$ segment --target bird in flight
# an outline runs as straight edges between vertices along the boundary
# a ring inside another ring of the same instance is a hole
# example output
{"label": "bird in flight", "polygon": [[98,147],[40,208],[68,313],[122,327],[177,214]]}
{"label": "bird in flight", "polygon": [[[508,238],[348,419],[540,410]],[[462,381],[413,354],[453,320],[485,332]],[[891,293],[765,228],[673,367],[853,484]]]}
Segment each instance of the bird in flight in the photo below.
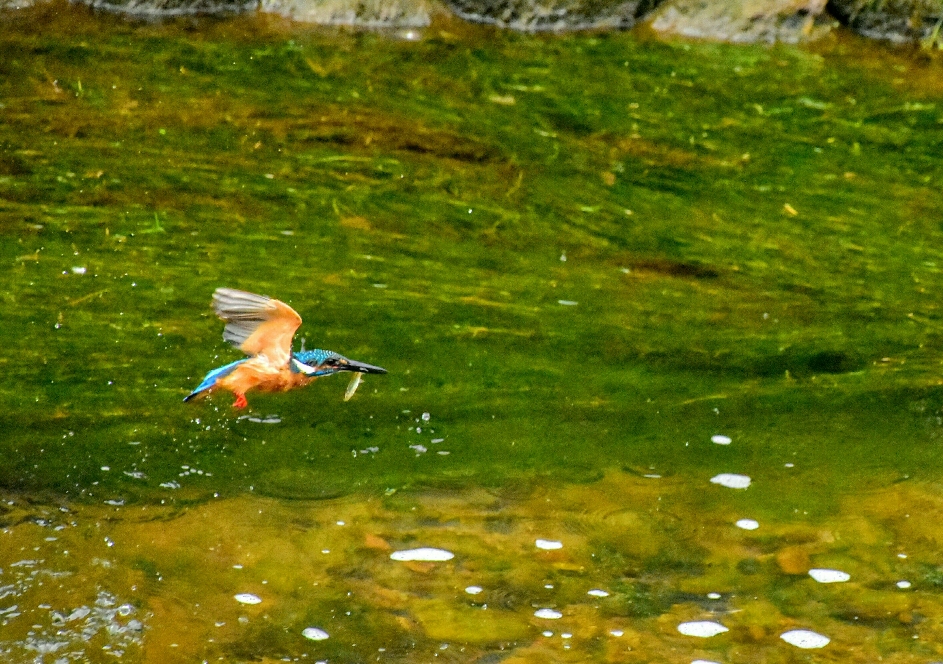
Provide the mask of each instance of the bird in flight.
{"label": "bird in flight", "polygon": [[386,370],[380,367],[352,360],[329,350],[292,351],[292,339],[302,320],[298,313],[281,301],[264,296],[229,288],[217,288],[213,295],[213,310],[225,324],[223,338],[244,352],[247,357],[210,371],[196,389],[183,400],[190,401],[221,388],[235,393],[234,409],[247,407],[246,393],[253,389],[266,392],[285,391],[306,385],[317,378],[345,371],[355,373],[344,400],[352,396],[363,373],[386,374]]}

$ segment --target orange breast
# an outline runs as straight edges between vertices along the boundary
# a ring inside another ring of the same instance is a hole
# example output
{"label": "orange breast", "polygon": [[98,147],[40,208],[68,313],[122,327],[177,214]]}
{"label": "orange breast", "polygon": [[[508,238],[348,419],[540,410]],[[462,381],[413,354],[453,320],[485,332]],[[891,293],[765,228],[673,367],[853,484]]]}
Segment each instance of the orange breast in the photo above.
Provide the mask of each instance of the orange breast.
{"label": "orange breast", "polygon": [[306,385],[314,379],[299,373],[292,372],[286,367],[274,368],[264,355],[260,355],[253,358],[240,365],[228,375],[217,382],[217,386],[241,395],[253,389],[266,392],[285,391]]}

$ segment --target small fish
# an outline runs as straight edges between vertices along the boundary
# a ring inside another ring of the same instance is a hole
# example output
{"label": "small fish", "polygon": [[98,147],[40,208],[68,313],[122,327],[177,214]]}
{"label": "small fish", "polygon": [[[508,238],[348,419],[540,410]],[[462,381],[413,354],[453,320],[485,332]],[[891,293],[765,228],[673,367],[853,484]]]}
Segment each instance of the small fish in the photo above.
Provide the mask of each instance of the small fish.
{"label": "small fish", "polygon": [[359,372],[354,372],[345,392],[344,399],[345,402],[350,400],[354,395],[358,388],[362,380],[364,374]]}

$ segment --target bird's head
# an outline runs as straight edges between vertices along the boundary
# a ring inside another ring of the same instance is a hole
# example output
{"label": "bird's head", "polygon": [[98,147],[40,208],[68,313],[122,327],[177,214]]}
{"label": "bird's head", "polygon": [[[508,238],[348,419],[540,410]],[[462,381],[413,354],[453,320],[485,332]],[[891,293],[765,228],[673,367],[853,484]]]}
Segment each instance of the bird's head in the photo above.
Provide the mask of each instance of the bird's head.
{"label": "bird's head", "polygon": [[322,377],[345,371],[363,373],[384,374],[388,371],[380,367],[352,360],[332,351],[317,349],[293,353],[291,364],[292,370],[310,377]]}

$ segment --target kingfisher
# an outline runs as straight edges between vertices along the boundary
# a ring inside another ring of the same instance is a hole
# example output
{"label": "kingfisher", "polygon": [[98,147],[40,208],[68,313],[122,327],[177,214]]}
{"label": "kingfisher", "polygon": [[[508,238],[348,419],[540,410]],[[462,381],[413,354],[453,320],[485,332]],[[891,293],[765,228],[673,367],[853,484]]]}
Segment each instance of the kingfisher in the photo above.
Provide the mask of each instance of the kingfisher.
{"label": "kingfisher", "polygon": [[386,374],[386,370],[380,367],[352,360],[332,351],[318,349],[292,351],[293,336],[303,321],[296,311],[281,301],[265,296],[229,288],[217,288],[212,297],[213,310],[225,324],[223,339],[243,351],[247,357],[210,371],[196,389],[183,400],[190,401],[220,388],[235,393],[234,409],[247,407],[246,393],[253,389],[266,392],[285,391],[306,385],[317,378],[341,372],[356,372],[345,397],[352,396],[362,374]]}

